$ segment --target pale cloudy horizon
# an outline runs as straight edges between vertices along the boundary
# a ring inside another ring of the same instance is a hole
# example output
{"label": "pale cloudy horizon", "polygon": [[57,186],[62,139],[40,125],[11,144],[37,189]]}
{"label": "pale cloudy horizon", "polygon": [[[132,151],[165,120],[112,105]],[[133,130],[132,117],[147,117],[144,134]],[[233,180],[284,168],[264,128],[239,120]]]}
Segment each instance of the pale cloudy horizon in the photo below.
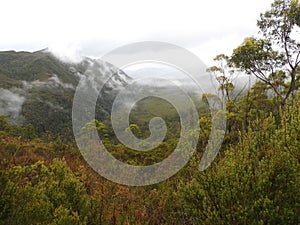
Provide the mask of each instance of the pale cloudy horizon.
{"label": "pale cloudy horizon", "polygon": [[193,52],[206,64],[211,64],[214,56],[220,53],[230,54],[233,48],[237,46],[247,37],[257,34],[256,22],[260,14],[270,8],[272,0],[262,0],[246,1],[232,0],[224,1],[220,0],[212,1],[161,1],[156,0],[149,2],[135,0],[125,1],[37,1],[33,0],[23,1],[12,0],[3,2],[1,7],[3,11],[0,15],[1,26],[0,45],[0,51],[10,50],[21,51],[36,51],[47,48],[58,55],[73,58],[79,56],[100,57],[104,54],[120,46],[142,41],[159,41],[171,43],[187,49]]}

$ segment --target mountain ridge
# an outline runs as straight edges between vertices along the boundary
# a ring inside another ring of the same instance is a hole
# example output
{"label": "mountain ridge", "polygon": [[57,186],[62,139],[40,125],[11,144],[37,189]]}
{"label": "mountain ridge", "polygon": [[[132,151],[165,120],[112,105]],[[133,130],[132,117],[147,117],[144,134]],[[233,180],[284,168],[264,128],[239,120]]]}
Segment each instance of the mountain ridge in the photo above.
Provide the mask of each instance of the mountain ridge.
{"label": "mountain ridge", "polygon": [[[126,74],[112,65],[102,61],[91,59],[86,57],[79,63],[64,62],[48,51],[44,49],[39,51],[29,52],[4,51],[0,52],[0,114],[5,114],[16,123],[33,124],[39,134],[48,131],[56,133],[65,133],[71,126],[72,102],[76,87],[80,79],[84,78],[88,79],[95,84],[95,87],[109,76],[111,77],[104,87],[99,99],[96,109],[98,120],[106,120],[114,98],[117,93],[119,88],[125,86],[131,78]],[[87,73],[87,69],[92,65],[94,69],[92,73]]]}

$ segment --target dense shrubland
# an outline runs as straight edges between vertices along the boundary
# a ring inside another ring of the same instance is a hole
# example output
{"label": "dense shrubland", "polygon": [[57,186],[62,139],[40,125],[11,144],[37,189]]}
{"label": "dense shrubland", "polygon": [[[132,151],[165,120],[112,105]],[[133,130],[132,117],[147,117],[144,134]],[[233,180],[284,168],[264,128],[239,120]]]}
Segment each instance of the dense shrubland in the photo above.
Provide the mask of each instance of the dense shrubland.
{"label": "dense shrubland", "polygon": [[[248,120],[247,131],[243,127],[243,113],[238,112],[233,116],[237,122],[231,132],[227,134],[225,142],[219,155],[209,168],[203,172],[198,172],[198,164],[208,135],[201,133],[200,140],[196,154],[187,166],[180,171],[177,175],[159,184],[146,187],[128,187],[116,184],[106,180],[92,171],[82,158],[74,144],[66,142],[63,138],[51,138],[50,134],[38,139],[31,126],[24,127],[10,124],[3,115],[0,120],[0,150],[1,164],[0,177],[1,181],[0,220],[2,224],[295,224],[299,223],[300,209],[300,135],[300,96],[295,96],[288,104],[285,115],[278,118],[270,112],[252,108],[253,114]],[[146,156],[138,155],[129,152],[120,145],[107,145],[115,156],[129,163],[147,164],[166,156],[158,154],[159,149]],[[209,118],[202,117],[199,122],[204,130],[209,129]],[[172,151],[172,143],[163,143],[160,147],[161,152]],[[243,106],[243,99],[235,104]],[[272,103],[273,99],[264,99]]]}

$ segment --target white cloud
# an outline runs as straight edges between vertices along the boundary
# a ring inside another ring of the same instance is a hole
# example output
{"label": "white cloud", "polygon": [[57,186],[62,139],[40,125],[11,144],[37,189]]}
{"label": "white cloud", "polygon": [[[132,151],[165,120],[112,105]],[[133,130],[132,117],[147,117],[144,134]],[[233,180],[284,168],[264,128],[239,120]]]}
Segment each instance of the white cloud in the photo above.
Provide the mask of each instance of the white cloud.
{"label": "white cloud", "polygon": [[19,118],[22,108],[22,106],[25,100],[25,97],[22,96],[9,90],[0,88],[0,114],[3,114],[9,116],[11,119],[15,120]]}
{"label": "white cloud", "polygon": [[48,47],[55,50],[57,54],[73,57],[79,55],[101,56],[102,54],[122,45],[140,41],[166,41],[190,49],[194,49],[207,43],[209,47],[201,47],[201,57],[204,61],[208,61],[212,54],[218,54],[223,46],[231,45],[231,40],[225,37],[237,36],[236,40],[243,39],[245,34],[252,34],[256,29],[256,21],[260,13],[268,9],[272,0],[255,0],[251,1],[235,0],[229,0],[201,1],[197,0],[179,1],[169,0],[161,1],[157,0],[149,1],[132,0],[124,1],[111,0],[107,1],[92,0],[66,1],[11,0],[1,2],[1,12],[0,17],[1,25],[0,50],[14,49],[19,50],[36,50]]}
{"label": "white cloud", "polygon": [[34,87],[62,87],[66,89],[75,89],[75,88],[72,84],[68,83],[65,83],[60,80],[56,74],[53,74],[52,76],[45,81],[36,80],[31,82],[26,81],[22,81],[23,87],[26,90],[31,89]]}
{"label": "white cloud", "polygon": [[59,59],[64,62],[71,63],[78,63],[82,61],[83,57],[82,52],[81,54],[80,44],[64,43],[66,44],[60,43],[56,43],[58,44],[53,44],[48,47],[48,51],[52,53],[53,55]]}

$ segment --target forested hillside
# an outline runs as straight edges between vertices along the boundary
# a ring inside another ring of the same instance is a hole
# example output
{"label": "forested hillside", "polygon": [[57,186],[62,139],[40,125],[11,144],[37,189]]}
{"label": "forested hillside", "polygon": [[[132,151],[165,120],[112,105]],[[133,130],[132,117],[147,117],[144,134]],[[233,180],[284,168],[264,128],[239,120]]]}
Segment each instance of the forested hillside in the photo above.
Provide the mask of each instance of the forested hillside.
{"label": "forested hillside", "polygon": [[[0,224],[6,225],[55,224],[67,225],[80,224],[184,224],[188,225],[201,224],[292,224],[300,224],[300,40],[296,35],[300,28],[300,8],[298,0],[275,0],[269,10],[261,14],[257,24],[260,32],[257,36],[247,37],[241,45],[236,47],[229,56],[222,54],[216,55],[215,64],[207,69],[219,83],[218,92],[226,105],[227,124],[225,137],[221,149],[216,158],[206,170],[199,172],[199,163],[210,137],[212,116],[206,105],[209,93],[203,94],[201,102],[196,102],[199,115],[200,134],[195,154],[185,167],[172,177],[160,183],[148,186],[134,187],[117,184],[100,176],[85,162],[72,136],[71,117],[71,102],[78,79],[74,79],[74,74],[83,70],[84,65],[65,65],[43,52],[30,53],[0,52],[0,91],[15,91],[25,102],[19,114],[25,117],[18,124],[10,114],[0,116]],[[101,116],[87,124],[83,129],[95,124],[99,135],[104,145],[115,158],[132,165],[151,165],[162,160],[172,153],[177,144],[180,131],[179,119],[174,108],[166,102],[153,98],[143,99],[132,111],[129,128],[139,139],[149,136],[148,124],[151,117],[159,116],[165,119],[168,126],[167,138],[156,148],[151,151],[139,152],[128,148],[118,142],[111,128]],[[231,77],[242,73],[256,77],[258,81],[243,93],[237,93]],[[47,113],[48,117],[43,116],[44,111],[35,112],[34,108],[39,108],[33,102],[39,99],[57,113],[62,111],[53,107],[69,107],[67,115]],[[46,85],[55,73],[61,83],[53,89]],[[59,115],[60,119],[53,128],[48,125],[41,128],[41,124],[46,124]],[[63,132],[55,130],[60,122],[65,120]],[[126,85],[127,75],[120,72],[122,78],[122,85]],[[45,82],[44,88],[33,86],[39,82]],[[28,89],[24,89],[25,83],[33,85]],[[103,107],[103,113],[108,115],[110,111]],[[106,107],[111,106],[112,97]]]}
{"label": "forested hillside", "polygon": [[[84,77],[98,85],[106,78],[104,72],[107,71],[112,74],[115,70],[114,66],[110,65],[99,60],[94,60],[89,58],[85,58],[79,63],[63,62],[47,50],[42,50],[33,53],[27,52],[18,52],[12,51],[0,52],[0,114],[6,114],[14,123],[32,124],[39,135],[49,131],[55,134],[65,134],[71,130],[72,103],[76,87],[80,79]],[[110,86],[117,88],[125,86],[130,79],[122,70],[116,70],[115,74],[113,74],[113,78],[106,85],[101,94],[96,108],[97,114],[97,119],[106,120],[108,116],[116,91],[112,90]],[[86,72],[92,64],[94,68],[94,72],[87,75]]]}

